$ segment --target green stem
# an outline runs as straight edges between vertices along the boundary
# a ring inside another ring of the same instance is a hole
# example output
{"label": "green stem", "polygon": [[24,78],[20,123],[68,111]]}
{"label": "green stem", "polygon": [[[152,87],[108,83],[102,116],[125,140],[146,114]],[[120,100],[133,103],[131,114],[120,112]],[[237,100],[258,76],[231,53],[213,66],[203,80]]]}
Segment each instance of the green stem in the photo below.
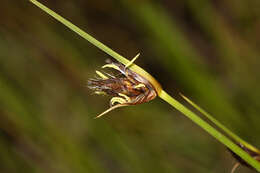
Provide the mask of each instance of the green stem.
{"label": "green stem", "polygon": [[195,123],[198,125],[223,144],[230,149],[244,160],[258,171],[260,172],[260,164],[247,153],[238,146],[228,138],[222,134],[205,121],[198,116],[183,105],[179,102],[173,98],[163,90],[160,95],[160,99],[161,98],[171,105],[190,119]]}
{"label": "green stem", "polygon": [[124,64],[126,64],[130,61],[128,60],[110,48],[99,41],[95,39],[95,38],[88,34],[78,27],[69,21],[53,11],[44,5],[39,2],[35,0],[30,0],[30,1],[48,14],[72,30],[95,46],[97,47],[106,53],[120,62]]}
{"label": "green stem", "polygon": [[191,100],[185,96],[181,94],[180,94],[185,100],[200,112],[207,118],[212,122],[218,127],[222,130],[233,139],[237,142],[242,144],[253,151],[257,152],[258,153],[259,153],[258,149],[257,149],[253,146],[245,141],[241,138],[226,127],[220,122],[216,119],[203,109],[193,102]]}

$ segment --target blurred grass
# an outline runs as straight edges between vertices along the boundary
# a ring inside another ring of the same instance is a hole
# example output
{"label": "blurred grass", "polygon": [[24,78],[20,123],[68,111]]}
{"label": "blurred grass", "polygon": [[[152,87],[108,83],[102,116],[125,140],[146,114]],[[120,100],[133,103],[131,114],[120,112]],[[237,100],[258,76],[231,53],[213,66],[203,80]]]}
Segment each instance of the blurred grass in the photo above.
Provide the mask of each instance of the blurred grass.
{"label": "blurred grass", "polygon": [[[11,3],[3,1],[0,7],[1,19],[0,24],[0,172],[151,172],[229,172],[234,162],[225,148],[189,121],[158,100],[142,105],[116,110],[101,120],[93,120],[93,117],[108,107],[108,98],[95,96],[85,87],[87,78],[94,76],[94,70],[100,67],[108,57],[72,32],[46,15],[26,1]],[[95,37],[127,57],[133,57],[139,50],[142,56],[137,62],[157,78],[171,93],[176,94],[180,91],[191,98],[222,122],[251,143],[260,146],[260,141],[257,136],[260,132],[259,103],[259,45],[259,2],[255,0],[243,1],[220,1],[216,2],[203,0],[195,1],[167,1],[163,2],[149,1],[108,1],[66,1],[44,2],[44,3],[82,28],[91,32]],[[241,172],[251,172],[244,167]]]}

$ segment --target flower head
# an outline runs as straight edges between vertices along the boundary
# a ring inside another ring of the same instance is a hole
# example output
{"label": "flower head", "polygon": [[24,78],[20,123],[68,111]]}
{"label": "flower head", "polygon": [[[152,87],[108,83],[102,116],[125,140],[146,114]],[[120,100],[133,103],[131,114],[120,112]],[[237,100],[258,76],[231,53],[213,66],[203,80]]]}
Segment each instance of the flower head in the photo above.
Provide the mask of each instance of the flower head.
{"label": "flower head", "polygon": [[110,101],[110,108],[104,112],[97,116],[97,118],[101,116],[118,107],[134,105],[144,103],[154,99],[158,94],[155,88],[147,79],[133,71],[128,68],[139,55],[139,53],[136,57],[125,66],[122,64],[117,62],[113,62],[110,60],[107,61],[108,64],[105,65],[101,68],[111,68],[119,72],[120,74],[114,75],[107,73],[103,73],[99,71],[96,71],[98,77],[94,79],[89,79],[88,83],[88,87],[93,90],[94,90],[96,94],[103,94],[113,96],[113,97]]}

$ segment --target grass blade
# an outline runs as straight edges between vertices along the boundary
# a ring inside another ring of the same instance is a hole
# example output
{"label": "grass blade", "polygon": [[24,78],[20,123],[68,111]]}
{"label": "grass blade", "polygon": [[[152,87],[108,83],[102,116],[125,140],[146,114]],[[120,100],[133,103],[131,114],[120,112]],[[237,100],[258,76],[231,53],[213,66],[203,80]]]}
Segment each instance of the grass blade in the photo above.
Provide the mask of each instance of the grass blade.
{"label": "grass blade", "polygon": [[244,145],[248,148],[252,150],[253,151],[258,152],[260,151],[253,146],[242,139],[237,135],[230,130],[221,123],[207,112],[203,109],[193,102],[188,98],[185,96],[181,94],[180,94],[184,99],[196,109],[200,112],[207,118],[212,122],[218,127],[222,130],[229,136],[235,140],[235,141]]}
{"label": "grass blade", "polygon": [[183,114],[206,131],[212,136],[231,150],[243,159],[249,164],[253,167],[259,172],[260,172],[260,166],[259,162],[254,159],[248,154],[238,146],[232,141],[228,138],[218,131],[213,127],[194,113],[187,108],[179,102],[173,98],[164,91],[163,90],[160,96],[161,98],[174,107]]}

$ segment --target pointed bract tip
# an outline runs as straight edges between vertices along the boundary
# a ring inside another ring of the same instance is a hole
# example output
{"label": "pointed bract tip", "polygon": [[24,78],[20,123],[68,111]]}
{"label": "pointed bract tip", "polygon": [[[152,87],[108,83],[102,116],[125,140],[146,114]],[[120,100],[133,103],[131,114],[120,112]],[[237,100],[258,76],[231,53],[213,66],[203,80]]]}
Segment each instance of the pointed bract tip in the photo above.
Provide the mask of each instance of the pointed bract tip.
{"label": "pointed bract tip", "polygon": [[95,119],[99,118],[113,110],[120,107],[127,106],[129,105],[127,104],[118,104],[116,105],[111,107],[105,111],[94,118]]}

